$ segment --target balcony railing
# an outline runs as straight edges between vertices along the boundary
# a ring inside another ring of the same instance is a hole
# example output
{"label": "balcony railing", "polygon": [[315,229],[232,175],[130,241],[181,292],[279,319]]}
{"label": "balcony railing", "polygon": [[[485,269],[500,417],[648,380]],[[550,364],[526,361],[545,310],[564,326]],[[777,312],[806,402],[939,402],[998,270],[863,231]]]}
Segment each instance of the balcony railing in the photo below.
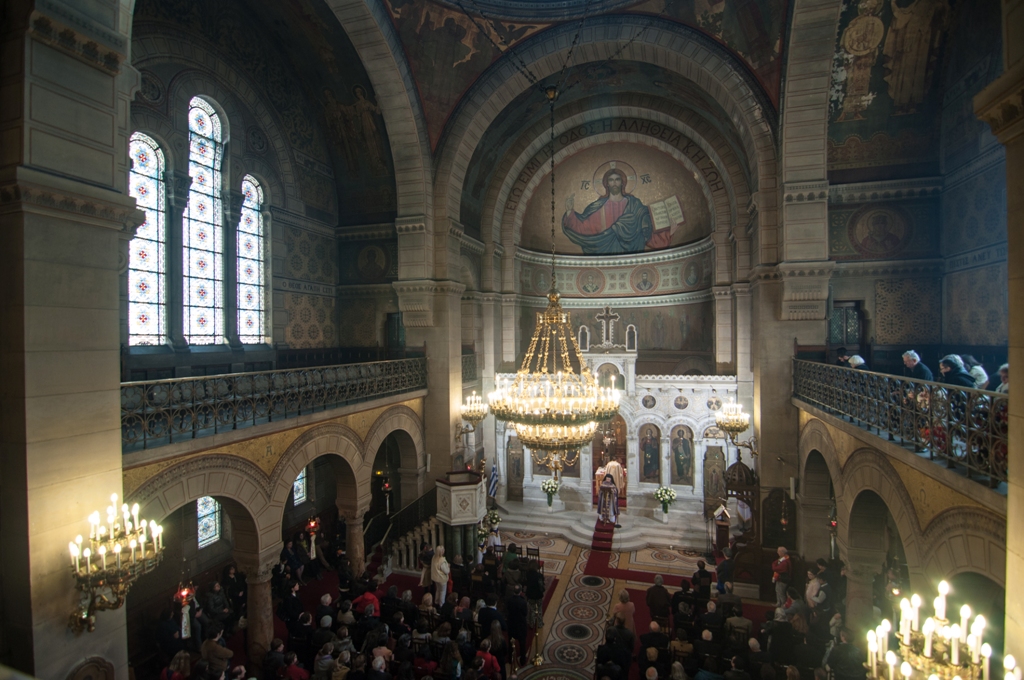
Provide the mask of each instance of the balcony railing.
{"label": "balcony railing", "polygon": [[878,435],[928,454],[930,458],[944,462],[949,467],[963,470],[968,477],[986,477],[993,488],[1007,479],[1008,395],[800,360],[794,360],[794,397],[832,413],[847,417],[853,422],[876,430]]}
{"label": "balcony railing", "polygon": [[129,452],[238,429],[427,388],[427,370],[425,357],[294,370],[283,370],[167,380],[121,383],[122,452]]}
{"label": "balcony railing", "polygon": [[465,354],[461,356],[462,362],[462,381],[464,384],[474,382],[479,378],[479,375],[477,365],[477,358],[476,354]]}

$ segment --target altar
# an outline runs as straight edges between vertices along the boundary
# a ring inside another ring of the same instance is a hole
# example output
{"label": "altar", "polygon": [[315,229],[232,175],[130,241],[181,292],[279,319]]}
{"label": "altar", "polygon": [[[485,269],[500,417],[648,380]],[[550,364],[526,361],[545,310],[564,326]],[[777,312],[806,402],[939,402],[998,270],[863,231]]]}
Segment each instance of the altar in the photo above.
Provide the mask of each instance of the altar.
{"label": "altar", "polygon": [[[623,488],[619,490],[621,511],[660,519],[662,507],[654,498],[654,492],[663,485],[676,491],[676,501],[670,507],[670,515],[704,519],[705,497],[725,498],[725,468],[740,456],[746,464],[753,465],[749,452],[738,452],[716,426],[715,417],[722,405],[738,398],[739,387],[736,376],[684,375],[636,375],[637,349],[636,329],[629,325],[619,331],[616,327],[617,315],[607,310],[601,315],[602,337],[598,343],[592,343],[588,326],[580,326],[578,340],[585,360],[601,386],[619,388],[621,395],[619,414],[610,422],[600,424],[592,442],[577,452],[571,452],[562,459],[561,484],[553,508],[584,511],[596,508],[596,487],[603,479],[608,461],[615,460],[622,466]],[[496,423],[496,452],[502,481],[497,496],[499,503],[510,498],[547,505],[547,497],[539,485],[554,474],[548,465],[539,465],[504,422]],[[498,374],[497,380],[513,379],[513,374]]]}

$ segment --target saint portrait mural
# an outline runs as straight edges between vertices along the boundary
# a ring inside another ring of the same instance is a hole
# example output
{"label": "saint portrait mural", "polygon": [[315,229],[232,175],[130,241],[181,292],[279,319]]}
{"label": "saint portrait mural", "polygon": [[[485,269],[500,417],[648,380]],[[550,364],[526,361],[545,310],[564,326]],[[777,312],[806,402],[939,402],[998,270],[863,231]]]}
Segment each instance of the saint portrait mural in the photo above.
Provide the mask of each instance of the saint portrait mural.
{"label": "saint portrait mural", "polygon": [[[556,250],[566,254],[601,255],[629,254],[664,249],[695,241],[711,233],[711,214],[705,195],[694,174],[669,155],[649,147],[623,142],[614,142],[584,149],[562,160],[556,169],[555,192],[564,199],[564,212],[556,218]],[[524,228],[522,244],[525,248],[550,251],[550,200],[535,192],[529,198],[523,217]],[[657,272],[651,269],[645,280],[641,271],[631,283],[635,292],[652,292],[658,285]],[[583,288],[589,281],[585,278],[577,283],[584,295],[592,292]],[[596,288],[602,282],[595,276],[592,286]]]}
{"label": "saint portrait mural", "polygon": [[375,245],[371,245],[363,248],[359,253],[357,263],[357,269],[360,276],[363,280],[370,281],[377,281],[383,279],[390,268],[387,255],[383,249]]}
{"label": "saint portrait mural", "polygon": [[694,460],[693,431],[686,426],[680,425],[673,428],[671,434],[671,482],[673,485],[694,486]]}
{"label": "saint portrait mural", "polygon": [[656,483],[660,482],[660,429],[653,425],[641,425],[640,430],[641,436],[639,445],[640,461],[640,481]]}

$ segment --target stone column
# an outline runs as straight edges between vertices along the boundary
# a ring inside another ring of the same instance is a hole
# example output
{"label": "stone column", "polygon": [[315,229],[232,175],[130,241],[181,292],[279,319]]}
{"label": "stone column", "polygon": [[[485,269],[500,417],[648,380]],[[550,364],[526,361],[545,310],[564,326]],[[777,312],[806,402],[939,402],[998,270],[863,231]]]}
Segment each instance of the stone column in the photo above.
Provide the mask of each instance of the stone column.
{"label": "stone column", "polygon": [[253,572],[247,573],[247,648],[250,671],[262,670],[264,657],[269,650],[274,633],[271,580],[271,571],[274,564],[267,564]]}
{"label": "stone column", "polygon": [[[1024,310],[1019,302],[1024,296],[1024,272],[1019,264],[1024,248],[1024,52],[1019,47],[1024,44],[1024,26],[1019,19],[1024,9],[1023,0],[1003,0],[1003,41],[1005,73],[974,98],[975,112],[991,126],[993,132],[1006,147],[1006,194],[1008,198],[1007,228],[1008,232],[1008,261],[1012,263],[1008,268],[1009,330],[1009,363],[1019,368],[1024,365]],[[1024,654],[1024,598],[1016,596],[1024,589],[1024,518],[1019,510],[1024,494],[1024,408],[1019,380],[1011,390],[1009,404],[1008,484],[1009,508],[1007,518],[1005,652],[1014,654],[1019,660]]]}
{"label": "stone column", "polygon": [[[167,182],[168,196],[167,267],[167,327],[170,344],[177,351],[188,351],[183,324],[183,304],[184,300],[183,281],[183,241],[184,213],[187,208],[191,179],[187,173],[179,171],[173,173]],[[176,370],[175,377],[187,377],[190,373],[187,368],[182,371]]]}
{"label": "stone column", "polygon": [[797,497],[797,550],[808,563],[820,557],[829,557],[831,550],[831,535],[828,525],[828,517],[831,504],[830,499],[812,498],[798,492]]}
{"label": "stone column", "polygon": [[365,568],[365,552],[363,528],[364,513],[350,514],[345,516],[347,533],[346,540],[346,552],[352,568],[353,574],[357,575],[361,575]]}
{"label": "stone column", "polygon": [[[223,233],[224,237],[223,252],[224,269],[223,274],[224,298],[223,297],[224,333],[227,344],[234,349],[241,349],[242,346],[238,336],[237,309],[237,229],[241,219],[241,212],[244,195],[239,191],[231,187],[224,195],[223,202],[224,222]],[[244,363],[232,363],[231,372],[240,372],[244,370]]]}
{"label": "stone column", "polygon": [[516,302],[516,294],[502,294],[501,299],[501,362],[515,363],[517,357],[518,321],[518,314],[519,308]]}

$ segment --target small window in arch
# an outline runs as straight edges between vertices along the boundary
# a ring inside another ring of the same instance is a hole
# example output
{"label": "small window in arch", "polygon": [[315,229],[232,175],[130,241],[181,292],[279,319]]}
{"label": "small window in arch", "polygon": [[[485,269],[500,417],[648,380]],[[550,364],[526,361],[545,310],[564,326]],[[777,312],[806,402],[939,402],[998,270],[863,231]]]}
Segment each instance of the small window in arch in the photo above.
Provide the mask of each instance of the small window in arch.
{"label": "small window in arch", "polygon": [[244,344],[259,344],[265,341],[265,253],[265,239],[262,209],[264,197],[262,189],[257,180],[247,174],[242,181],[243,200],[240,220],[237,231],[237,318],[239,339]]}
{"label": "small window in arch", "polygon": [[221,536],[221,507],[219,502],[212,497],[207,496],[197,499],[197,506],[198,548],[204,548],[220,540]]}
{"label": "small window in arch", "polygon": [[137,207],[145,213],[145,221],[139,227],[129,245],[128,288],[128,329],[130,345],[159,345],[166,341],[166,275],[165,160],[164,155],[157,142],[143,133],[135,132],[130,137],[131,168],[129,174],[129,194],[136,199]]}
{"label": "small window in arch", "polygon": [[307,500],[307,469],[303,468],[293,483],[293,505],[299,505]]}

